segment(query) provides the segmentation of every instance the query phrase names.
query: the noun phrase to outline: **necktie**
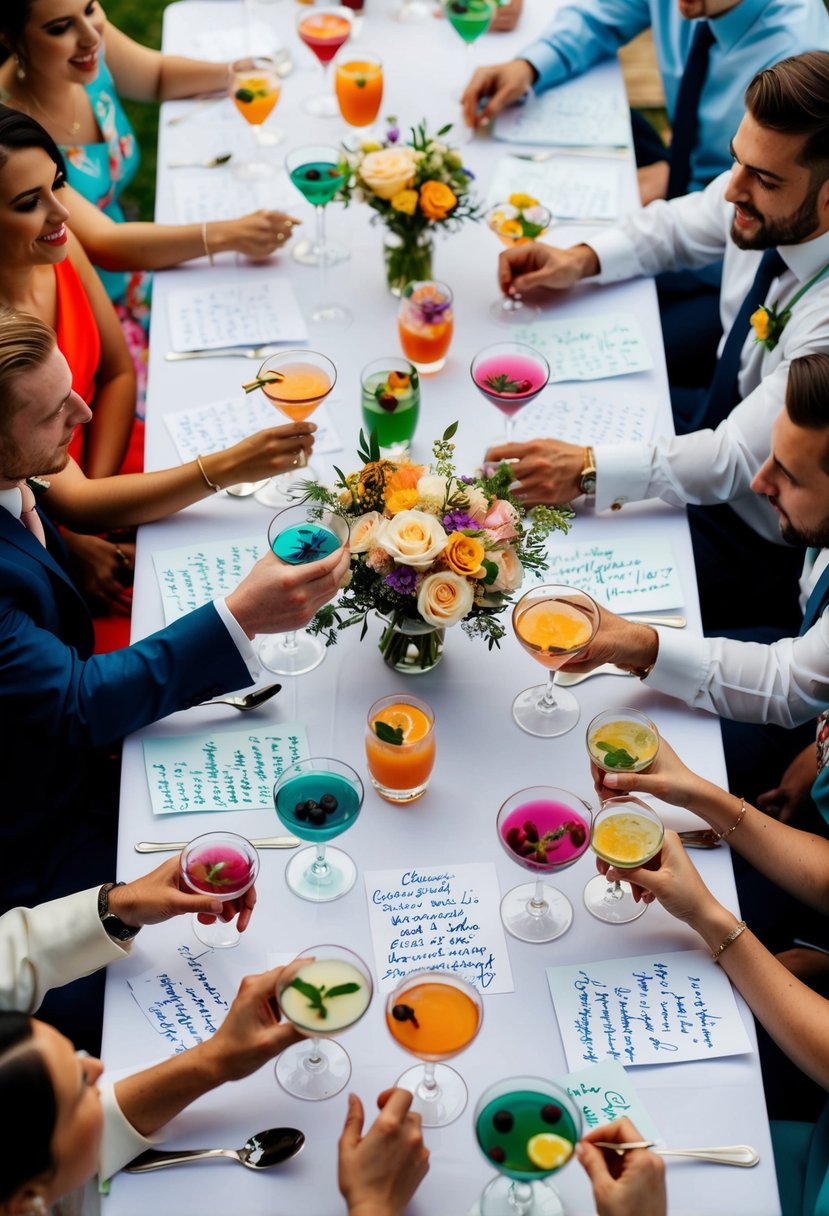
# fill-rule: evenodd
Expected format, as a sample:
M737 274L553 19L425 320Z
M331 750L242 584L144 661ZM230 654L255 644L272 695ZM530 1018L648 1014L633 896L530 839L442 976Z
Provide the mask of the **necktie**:
M45 547L46 543L44 527L36 511L36 500L33 492L27 483L24 481L19 483L22 500L22 507L20 520L24 527Z
M667 197L671 199L687 193L690 180L690 169L691 155L695 147L699 120L699 104L709 65L709 50L715 39L708 21L698 21L690 51L680 83L675 107L670 159L670 171Z
M750 317L766 299L772 282L788 268L776 249L767 249L764 253L751 286L741 306L729 332L716 366L704 406L689 428L693 430L717 426L731 412L739 397L738 382L742 350L749 331Z
M798 635L803 636L816 622L829 601L829 565L827 565L810 593L804 612L803 620ZM808 555L816 557L820 550L808 549Z

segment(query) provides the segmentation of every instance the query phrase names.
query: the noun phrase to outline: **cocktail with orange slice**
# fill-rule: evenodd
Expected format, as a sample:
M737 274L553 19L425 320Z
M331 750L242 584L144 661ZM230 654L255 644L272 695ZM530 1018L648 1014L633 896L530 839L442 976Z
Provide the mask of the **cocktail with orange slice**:
M328 85L328 65L351 35L353 13L345 6L331 6L314 8L300 13L297 18L297 32L301 40L314 54L323 68L324 92L305 101L305 110L317 117L335 117L338 112L337 102Z
M489 228L505 246L509 247L539 239L549 228L552 218L551 212L531 196L523 193L509 194L507 201L498 203L487 212L484 218ZM490 314L494 319L505 323L526 322L531 319L530 314L540 311L525 304L520 294L503 295L490 306Z
M382 63L379 57L368 52L345 49L337 56L335 63L335 92L340 111L345 122L354 127L361 128L369 127L377 118L383 95L383 74Z
M554 737L573 729L581 713L574 694L554 686L555 671L581 653L593 640L599 624L599 608L591 597L577 588L554 584L539 586L526 593L515 606L512 617L513 629L520 643L533 658L548 670L548 683L526 689L517 696L513 704L513 716L517 724L528 733L542 737Z
M281 83L272 58L267 56L257 56L236 60L230 67L229 94L235 106L251 128L258 147L271 146L281 141L283 133L275 129L264 132L262 126L277 104L281 93ZM245 181L271 176L275 167L266 161L252 160L243 162L234 169L235 174Z
M430 281L412 281L403 287L398 314L398 330L402 350L422 374L434 374L444 367L448 350L453 336L453 296L450 288L442 282Z
M371 781L380 796L391 803L404 804L418 800L426 791L434 764L435 750L434 714L428 704L415 697L394 694L375 701L368 713L365 743L367 764Z

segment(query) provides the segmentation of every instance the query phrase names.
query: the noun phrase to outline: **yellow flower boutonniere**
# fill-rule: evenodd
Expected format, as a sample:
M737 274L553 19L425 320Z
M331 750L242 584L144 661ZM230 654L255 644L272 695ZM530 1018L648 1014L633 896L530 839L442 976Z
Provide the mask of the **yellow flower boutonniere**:
M750 322L756 342L765 346L768 351L774 350L791 315L791 308L786 308L779 314L774 306L770 308L763 304L750 316Z

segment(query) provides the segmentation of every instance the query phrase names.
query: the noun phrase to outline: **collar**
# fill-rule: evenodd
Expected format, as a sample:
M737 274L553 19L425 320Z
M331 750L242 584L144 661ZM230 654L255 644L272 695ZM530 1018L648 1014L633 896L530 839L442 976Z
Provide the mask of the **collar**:
M800 283L804 283L820 271L829 261L829 231L807 242L791 245L782 245L777 248L786 264Z
M718 48L724 52L728 52L736 46L754 24L762 20L767 0L741 0L736 6L727 12L716 17L706 17Z
M0 508L6 509L15 519L20 520L22 512L22 495L21 490L16 486L6 489L0 489Z

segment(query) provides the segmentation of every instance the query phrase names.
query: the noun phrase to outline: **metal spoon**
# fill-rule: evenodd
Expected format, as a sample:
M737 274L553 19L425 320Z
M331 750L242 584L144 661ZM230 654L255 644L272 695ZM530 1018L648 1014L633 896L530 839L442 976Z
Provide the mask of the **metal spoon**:
M755 1149L747 1145L734 1145L694 1149L664 1149L655 1147L653 1143L645 1141L616 1143L615 1142L593 1142L597 1147L613 1151L621 1156L627 1151L638 1149L649 1149L661 1156L674 1156L707 1161L720 1164L738 1166L747 1168L756 1165L760 1159Z
M557 157L580 157L618 159L629 159L630 151L627 147L611 146L597 146L562 146L534 152L518 152L512 151L507 154L516 159L537 163L542 163Z
M305 1141L304 1132L294 1128L277 1128L262 1131L250 1137L240 1149L218 1149L165 1151L149 1150L142 1154L125 1167L126 1171L139 1173L200 1160L226 1158L236 1161L251 1169L267 1169L278 1165L291 1158L302 1149Z
M598 666L588 672L572 673L564 671L557 671L554 677L554 685L562 687L569 687L580 683L594 676L601 675L609 675L630 677L632 673L624 670L614 664L606 663Z
M255 690L243 696L235 697L217 698L200 703L199 707L208 707L222 704L230 706L240 711L249 711L255 709L269 700L281 691L282 685L276 684Z
M290 835L261 838L251 838L250 842L256 849L273 848L296 848L301 842L297 837ZM168 842L139 842L134 845L134 850L139 853L174 852L180 851L188 845L189 841Z
M241 498L251 496L268 484L271 479L268 478L263 480L254 482L244 482L225 487L225 493L231 496Z
M218 154L203 161L189 160L191 161L178 161L168 162L167 169L192 168L197 168L210 169L222 166L228 163L232 158L232 152L222 154Z

